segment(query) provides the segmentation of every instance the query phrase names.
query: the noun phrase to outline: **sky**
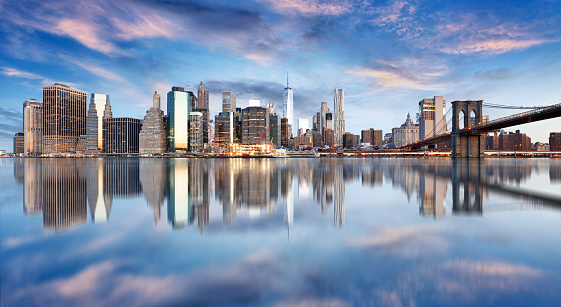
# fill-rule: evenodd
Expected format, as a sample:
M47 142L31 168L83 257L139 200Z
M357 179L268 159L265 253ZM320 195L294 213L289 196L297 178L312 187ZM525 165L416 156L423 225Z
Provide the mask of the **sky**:
M553 0L527 1L341 1L297 0L213 1L99 0L19 1L0 0L0 87L0 149L11 151L13 134L22 130L22 102L31 98L42 100L42 87L57 82L91 93L109 94L114 117L128 116L142 119L151 104L154 90L162 95L162 109L166 109L165 96L172 86L180 86L195 92L201 80L210 92L211 117L221 110L221 91L232 91L237 97L238 107L246 107L249 99L260 99L262 104L273 103L277 113L282 115L282 95L288 73L290 86L294 91L294 117L311 119L325 100L333 110L333 90L344 88L346 130L355 134L368 128L382 129L385 134L404 122L409 111L414 119L420 99L443 95L449 109L451 101L470 99L515 106L542 106L561 103L561 2ZM550 131L561 131L561 118L508 128L525 132L535 141L547 142ZM518 112L513 110L485 109L491 120Z

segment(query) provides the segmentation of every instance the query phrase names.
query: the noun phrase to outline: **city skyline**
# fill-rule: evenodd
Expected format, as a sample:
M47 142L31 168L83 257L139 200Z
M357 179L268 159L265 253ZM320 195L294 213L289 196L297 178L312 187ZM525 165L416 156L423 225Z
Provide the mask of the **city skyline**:
M561 78L559 2L509 2L431 3L427 1L399 1L375 4L361 2L273 1L266 0L238 3L219 1L212 4L197 1L172 3L121 1L117 3L101 0L46 3L36 1L0 2L0 9L6 17L0 23L0 30L5 38L0 56L0 80L3 85L3 96L0 102L0 149L10 149L14 133L22 130L21 104L30 98L41 100L42 86L60 82L88 93L104 93L112 97L111 104L115 114L142 118L151 104L150 98L154 90L164 94L174 85L196 92L201 79L210 94L210 120L221 110L221 91L233 91L243 105L248 98L274 103L276 114L282 114L282 94L287 70L294 92L294 118L310 118L318 111L322 101L329 101L333 88L344 88L346 93L346 130L356 134L368 126L388 132L401 123L408 112L414 116L418 111L418 100L441 95L446 100L482 99L491 103L514 105L548 105L561 102L556 91ZM559 131L560 118L518 127L535 141L548 142L549 132ZM492 119L512 114L507 110L483 110Z

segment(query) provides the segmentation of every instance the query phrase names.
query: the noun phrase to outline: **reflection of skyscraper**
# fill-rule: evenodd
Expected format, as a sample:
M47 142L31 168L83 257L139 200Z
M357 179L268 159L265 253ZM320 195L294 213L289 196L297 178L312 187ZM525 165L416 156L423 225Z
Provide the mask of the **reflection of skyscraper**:
M184 228L189 222L190 211L189 186L189 172L188 161L184 159L171 159L169 163L169 187L168 198L168 220L173 229Z
M105 193L113 197L120 198L129 198L134 197L140 194L142 190L139 178L139 159L137 158L130 157L126 159L114 158L108 158L104 159Z
M345 189L344 174L342 166L337 166L334 176L334 225L337 227L342 227L344 224L344 219L345 209L344 205L345 197Z
M283 188L286 192L286 193L283 199L284 215L284 221L286 229L291 229L293 225L294 213L294 184L291 175L288 179L282 183L285 185Z
M42 177L41 160L39 159L20 159L21 162L24 163L24 176L23 185L24 197L23 196L24 203L24 207L23 207L25 215L36 215L41 214L43 202L42 199L43 186L41 181Z
M163 205L165 196L168 177L167 176L168 159L140 159L139 164L139 175L140 181L148 207L153 208L154 221L156 224L159 222L161 214L161 208Z
M41 183L42 187L43 211L43 224L45 229L52 229L59 231L75 227L75 226L86 223L87 219L87 203L86 192L85 159L42 159Z
M96 223L105 222L108 220L112 204L112 196L105 191L105 183L106 177L104 173L106 170L105 165L105 160L101 158L87 160L87 196L92 222Z
M427 173L422 173L421 176L419 194L419 213L424 216L432 216L435 218L441 218L445 215L446 209L446 200L447 184L446 180Z

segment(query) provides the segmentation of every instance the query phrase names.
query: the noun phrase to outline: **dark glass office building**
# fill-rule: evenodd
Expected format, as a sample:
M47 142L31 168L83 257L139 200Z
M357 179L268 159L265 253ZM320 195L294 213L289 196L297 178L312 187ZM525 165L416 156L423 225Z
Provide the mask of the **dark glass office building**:
M139 136L142 126L142 121L138 119L126 117L118 117L116 118L107 118L104 122L104 153L120 153L124 154L131 153L139 153Z
M258 144L262 138L268 138L267 129L269 125L269 119L268 112L266 108L258 107L247 107L242 110L242 144Z

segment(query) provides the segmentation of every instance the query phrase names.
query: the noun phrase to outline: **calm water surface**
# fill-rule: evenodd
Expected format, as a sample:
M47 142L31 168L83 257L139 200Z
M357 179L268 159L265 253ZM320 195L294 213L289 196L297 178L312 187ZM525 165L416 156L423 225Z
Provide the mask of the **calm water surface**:
M444 159L180 159L137 158L71 159L0 159L0 301L2 306L213 306L468 306L504 305L511 306L558 306L561 298L561 160L537 159L492 159L454 162Z

